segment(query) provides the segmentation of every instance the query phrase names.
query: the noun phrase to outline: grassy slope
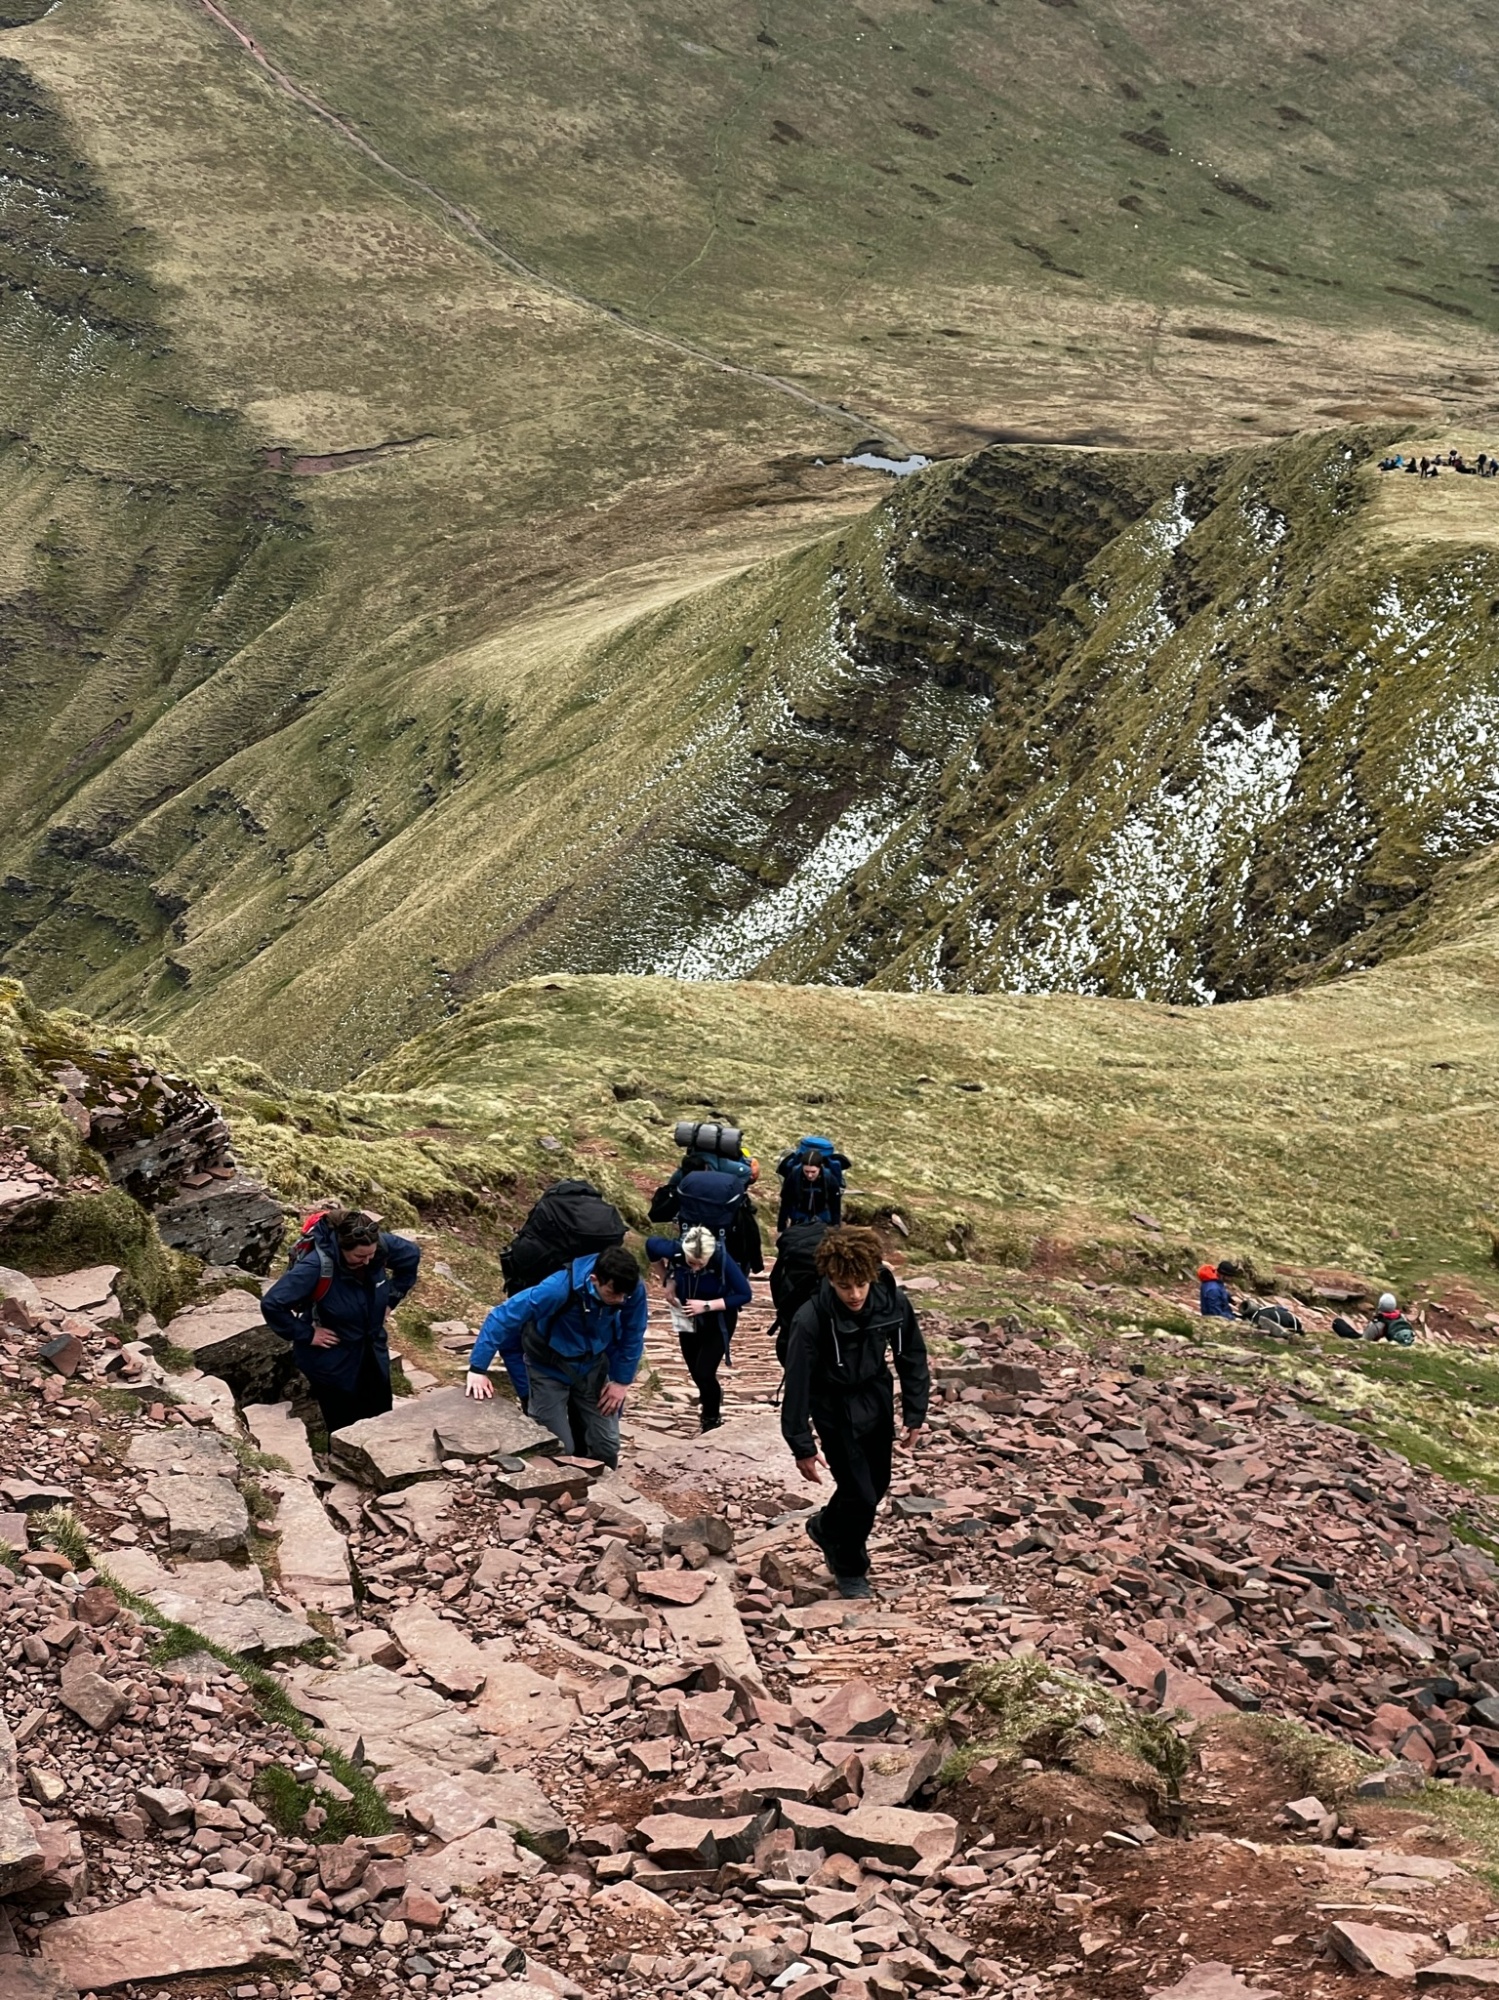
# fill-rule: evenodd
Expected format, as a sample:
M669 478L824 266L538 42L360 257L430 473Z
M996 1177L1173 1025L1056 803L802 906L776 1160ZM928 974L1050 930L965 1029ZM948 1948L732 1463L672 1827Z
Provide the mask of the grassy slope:
M1370 435L1351 432L1211 459L1000 450L912 481L856 527L683 599L662 583L616 624L598 596L456 662L471 685L491 675L510 705L500 754L373 858L361 875L389 911L377 981L364 982L369 933L347 895L325 897L250 966L211 984L173 1031L197 1054L241 1048L301 1076L333 1081L437 1011L533 971L652 971L960 991L1060 987L1190 1001L1206 988L1235 998L1380 958L1417 932L1437 870L1495 838L1490 718L1499 694L1494 621L1499 503L1475 483L1380 478ZM234 967L235 931L194 939L180 956L206 973Z
M476 1001L363 1076L337 1103L291 1097L233 1065L221 1072L244 1152L309 1193L322 1172L349 1190L429 1202L440 1192L534 1183L577 1165L600 1174L635 1208L671 1155L670 1122L717 1106L743 1120L756 1149L768 1155L802 1130L832 1128L856 1160L855 1185L900 1208L931 1251L950 1240L987 1263L1046 1262L1045 1244L1152 1243L1170 1269L1195 1250L1411 1280L1448 1270L1482 1282L1499 1213L1499 1000L1493 862L1447 885L1464 910L1462 943L1438 944L1378 970L1290 996L1210 1010L1055 996L946 997L746 984L709 986L603 977L532 980ZM1163 1224L1162 1238L1142 1237L1137 1212Z
M905 430L972 422L1160 441L1200 425L1208 377L1214 436L1306 406L1308 368L1325 403L1437 389L1443 350L1458 354L1495 321L1489 240L1497 187L1477 139L1499 77L1486 27L1451 7L1361 9L1357 23L1288 7L1218 9L1189 18L1155 0L1040 9L1028 0L890 0L853 10L829 0L532 4L495 13L471 0L445 0L440 21L381 1L355 9L248 0L239 16L297 76L543 267L642 318L888 411ZM1225 325L1285 341L1272 382L1260 356L1178 336L1222 314Z

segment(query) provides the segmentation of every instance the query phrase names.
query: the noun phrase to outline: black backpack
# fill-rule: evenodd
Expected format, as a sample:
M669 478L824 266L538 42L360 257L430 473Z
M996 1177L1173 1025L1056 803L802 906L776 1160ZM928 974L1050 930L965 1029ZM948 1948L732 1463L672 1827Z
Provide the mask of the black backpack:
M569 1266L574 1259L591 1255L624 1242L628 1230L622 1215L592 1184L581 1180L563 1180L548 1188L536 1203L512 1242L500 1255L507 1295L512 1297Z
M802 1306L815 1296L820 1281L816 1266L816 1254L829 1226L825 1221L816 1220L790 1226L778 1240L776 1260L771 1270L770 1289L775 1311L773 1326L777 1361L785 1369L791 1322Z
M1240 1304L1240 1317L1259 1330L1272 1333L1283 1332L1301 1335L1304 1331L1302 1321L1289 1309L1276 1303L1260 1303L1245 1299Z

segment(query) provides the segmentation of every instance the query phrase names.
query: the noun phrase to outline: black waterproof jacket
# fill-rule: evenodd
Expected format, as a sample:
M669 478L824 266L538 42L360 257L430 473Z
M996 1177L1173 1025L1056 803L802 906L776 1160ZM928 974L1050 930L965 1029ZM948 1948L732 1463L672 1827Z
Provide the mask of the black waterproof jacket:
M882 1269L861 1312L851 1313L824 1279L813 1298L797 1312L791 1324L781 1416L783 1435L796 1459L813 1457L817 1449L812 1432L856 1436L893 1421L893 1392L888 1357L892 1354L901 1385L903 1425L909 1429L925 1422L931 1388L927 1354L914 1309L888 1269Z

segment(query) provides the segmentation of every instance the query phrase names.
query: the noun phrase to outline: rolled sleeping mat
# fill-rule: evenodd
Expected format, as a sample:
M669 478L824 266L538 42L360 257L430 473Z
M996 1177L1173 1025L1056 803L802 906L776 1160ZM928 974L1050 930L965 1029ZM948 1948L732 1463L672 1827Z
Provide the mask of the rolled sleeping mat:
M741 1129L715 1123L684 1120L677 1123L674 1129L674 1142L683 1152L704 1154L736 1159L742 1151L743 1134Z

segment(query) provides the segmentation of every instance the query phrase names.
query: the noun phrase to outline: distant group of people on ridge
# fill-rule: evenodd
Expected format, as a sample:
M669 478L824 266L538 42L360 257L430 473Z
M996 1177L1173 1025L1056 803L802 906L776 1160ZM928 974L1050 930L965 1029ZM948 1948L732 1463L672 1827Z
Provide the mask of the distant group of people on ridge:
M1425 478L1436 478L1444 468L1463 474L1483 478L1499 477L1499 458L1481 451L1471 464L1454 447L1443 457L1439 454L1434 457L1408 457L1397 453L1381 460L1378 467L1381 472L1399 471Z
M1206 1263L1198 1268L1200 1315L1205 1318L1248 1322L1260 1331L1298 1336L1305 1332L1299 1317L1284 1305L1246 1296L1235 1298L1232 1288L1241 1275L1238 1265L1226 1260L1216 1264ZM1415 1343L1415 1329L1399 1307L1394 1293L1381 1293L1374 1313L1361 1328L1340 1315L1332 1319L1332 1331L1340 1337L1351 1340L1384 1341L1407 1348Z

